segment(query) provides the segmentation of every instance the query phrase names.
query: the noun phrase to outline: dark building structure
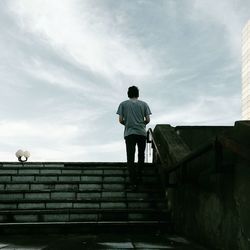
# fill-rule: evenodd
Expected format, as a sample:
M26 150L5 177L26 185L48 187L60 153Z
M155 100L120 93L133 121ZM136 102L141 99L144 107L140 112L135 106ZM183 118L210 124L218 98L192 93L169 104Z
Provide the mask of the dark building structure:
M170 205L171 217L175 230L200 242L214 249L226 249L235 250L240 249L245 250L250 249L250 219L249 215L250 203L249 193L250 185L250 121L237 121L233 127L194 126L188 127L184 126L176 127L172 127L168 125L157 125L154 131L155 145L155 161L159 163L162 178Z

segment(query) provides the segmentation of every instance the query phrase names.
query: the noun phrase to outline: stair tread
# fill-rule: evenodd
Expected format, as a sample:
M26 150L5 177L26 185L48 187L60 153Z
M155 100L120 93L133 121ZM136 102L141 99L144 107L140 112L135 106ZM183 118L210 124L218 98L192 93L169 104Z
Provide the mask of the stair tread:
M143 224L155 225L162 224L169 224L170 221L168 220L149 220L145 221L137 220L115 221L108 221L102 220L104 221L83 221L61 222L21 222L23 223L17 222L11 222L1 223L0 221L0 226L20 226L29 225L33 226L36 225L40 226L45 225L89 225L95 224L94 225L100 224L98 225L111 225L109 224L116 225L121 225L134 224L132 225Z
M125 178L130 176L127 174L92 174L78 173L80 174L72 173L46 173L38 174L40 173L32 174L33 173L28 174L18 173L8 174L0 173L0 177L7 176L21 176L23 177L28 176L32 176L36 177L40 176L45 177L52 176L52 177L56 176L71 177L79 177L83 176L94 177L102 177L106 178L108 177L112 178L117 177L121 177ZM154 175L147 173L142 173L141 177L158 177L158 175L154 174Z
M39 199L36 200L30 199L21 200L20 202L24 203L36 202L34 203L43 202L58 202L56 203L65 202L106 202L104 201L111 202L135 202L146 202L161 201L165 201L165 197L159 198L158 197L152 198L153 197L143 198L145 197L139 198L121 197L104 197L98 198L92 197L94 198L75 199L57 199L55 200ZM16 200L12 200L5 199L1 200L1 203L7 202L10 203L15 203L18 201Z
M56 162L32 162L22 163L24 164L17 162L4 162L0 163L0 169L4 168L8 168L12 169L17 168L28 169L26 168L47 169L88 169L86 168L95 169L110 169L108 168L115 169L121 169L121 168L125 169L127 168L127 164L126 163L106 162L100 162L92 163L94 162L86 163L87 162L81 163L83 162L76 163ZM144 166L146 168L150 168L155 167L155 164L151 163L145 163Z
M54 182L18 182L20 183L12 182L5 182L1 184L12 185L31 185L58 185L63 184L61 185L68 184L66 185L81 184L90 184L88 185L95 184L102 184L107 185L112 184L116 185L115 184L119 185L117 184L123 185L130 184L130 182L77 182L79 181L73 182L56 182L52 181ZM154 183L156 187L157 185L158 187L158 183L152 182L144 182L144 183L140 185L147 186L153 187L152 186ZM19 188L18 189L19 191Z
M119 199L119 200L104 199L94 200L90 198L89 199L87 198L83 200L77 199L72 199L70 196L69 198L65 197L60 197L56 199L52 199L44 198L41 197L36 199L32 198L18 199L18 198L14 200L10 199L6 199L0 200L1 204L5 204L28 203L68 203L72 202L79 203L84 203L88 202L88 203L107 202L132 202L157 202L164 201L165 197L161 196L154 197L154 199L146 200L147 199L143 200L139 199L142 197L135 196L135 198L134 200L130 200L130 197L126 198L124 198L124 200Z
M49 213L53 214L72 213L88 213L93 214L102 212L117 213L132 213L130 212L137 213L143 213L141 214L148 213L155 213L153 212L162 213L167 213L169 209L153 208L103 208L57 208L55 209L22 209L4 210L0 210L0 214L31 214L32 212L32 215L37 214Z
M69 180L67 181L63 180L55 181L19 181L10 181L6 180L8 181L1 181L0 185L1 184L103 184L120 184L129 183L131 182L127 180L121 181L90 181L92 180L86 181ZM157 180L153 180L155 181L143 181L143 183L158 183Z
M45 189L47 190L42 189L44 190L0 190L0 194L4 194L19 193L59 193L63 193L68 192L73 193L71 192L78 193L95 193L112 192L107 189L82 190L51 190ZM130 193L156 193L163 194L163 191L160 189L153 189L141 188L143 189L138 188L138 189L134 191L130 189L126 189L122 190L123 192ZM114 190L113 192L122 192L120 191Z

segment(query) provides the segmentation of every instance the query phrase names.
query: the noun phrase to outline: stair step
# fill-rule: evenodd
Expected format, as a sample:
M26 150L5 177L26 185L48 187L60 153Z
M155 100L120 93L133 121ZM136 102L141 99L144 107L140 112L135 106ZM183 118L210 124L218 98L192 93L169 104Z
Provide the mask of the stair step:
M9 222L4 223L0 223L0 227L18 226L22 227L26 225L27 226L35 226L35 225L39 226L50 225L48 226L59 225L100 225L104 226L111 225L119 225L117 226L124 225L158 225L169 224L169 221L167 220L160 220L162 221L154 220L149 220L144 223L142 221L132 220L129 220L125 221L107 221L87 222L45 222L41 222L35 223L37 222L28 223L30 222L22 223L23 224L13 222L9 223Z
M10 210L0 210L0 215L7 214L31 214L29 213L37 214L41 214L46 213L51 214L64 213L62 214L71 213L88 213L90 214L103 212L106 213L115 213L113 212L120 213L132 213L130 212L137 213L143 213L143 214L158 212L169 212L165 209L147 209L133 208L127 209L129 208L123 208L115 209L110 208L84 209L74 208L76 209L67 209L63 208L61 209L38 209L28 210L24 209Z
M86 172L82 170L77 171L75 170L60 170L62 169L56 170L48 170L40 169L42 170L28 169L18 169L20 170L14 169L16 170L10 169L6 169L0 168L0 176L16 176L16 175L20 176L24 175L25 176L38 176L36 175L48 176L53 175L51 176L56 176L60 175L61 176L97 176L112 177L119 176L124 177L128 177L128 171L126 170L107 171L103 170L91 170L91 172ZM156 173L143 170L142 172L142 176L152 176L156 175Z
M68 184L68 187L75 188L85 188L93 186L94 188L103 187L111 185L125 185L129 186L130 182L129 180L124 180L123 182L119 181L110 181L102 182L104 181L86 180L79 181L77 180L60 180L56 181L48 179L43 181L39 179L40 180L30 181L24 181L26 180L20 181L21 180L16 181L12 181L6 180L7 181L2 181L1 188L0 190L9 189L13 189L11 190L17 189L19 190L20 188L25 190L30 189L45 189L43 188L55 189L55 187L59 187L63 185L64 185L65 188ZM145 180L141 179L143 180L138 184L141 186L150 186L155 185L153 186L158 186L161 184L156 180Z
M53 200L41 199L31 200L27 199L23 200L11 200L5 199L7 200L1 200L1 201L0 205L6 203L18 203L16 202L28 203L33 202L31 203L44 202L58 202L56 203L63 202L126 202L154 202L165 201L165 198L163 197L157 197L153 198L149 196L150 197L142 198L144 197L137 198L139 197L134 198L122 197L103 197L103 196L99 198L95 198L75 199L66 199L68 200L62 199Z
M99 191L93 190L79 191L81 190L73 191L53 191L49 190L35 191L27 191L29 192L21 191L13 191L7 190L9 191L0 191L0 201L9 200L13 200L17 202L23 201L25 200L29 201L44 200L48 201L65 200L78 200L85 199L83 200L90 199L100 199L109 197L115 199L113 198L117 198L138 199L146 199L148 198L153 199L157 199L164 198L164 194L159 190L149 190L149 192L146 190L130 191L124 192L118 191L120 192L109 191L111 192L101 190Z
M110 208L114 209L121 208L138 209L152 209L150 208L161 209L166 208L165 204L163 203L157 203L152 205L151 203L128 203L130 204L122 203L92 203L55 203L51 202L53 203L20 203L16 205L17 204L6 204L6 205L3 209L13 210L18 209L28 210L35 209L60 209L65 208L72 209L76 208L77 209L89 209L106 208ZM12 205L12 208L11 206L7 206L8 205Z
M6 200L1 202L0 206L0 210L4 210L9 209L7 210L20 209L40 209L71 208L128 208L166 208L166 201L162 199L128 199L124 198L116 199L111 199L99 198L101 199L71 200L49 200L51 201L45 200L31 200L15 201L11 200L11 201Z
M25 210L21 209L15 210L4 210L0 211L0 222L39 222L68 221L99 221L106 220L110 221L123 220L154 220L167 219L168 215L168 210L152 209L127 209L119 208L115 209L103 208L98 209L46 209L40 210L36 209L32 210Z
M0 181L3 182L7 182L14 181L18 182L35 181L88 181L102 181L106 182L113 181L121 182L126 180L127 181L129 180L129 176L126 174L121 175L121 174L112 175L102 174L77 174L79 175L73 174L0 174ZM142 174L141 176L143 180L148 181L155 181L159 179L158 176L154 175L148 175Z
M148 231L153 232L160 230L166 232L173 232L173 227L172 223L168 220L162 220L160 221L156 220L138 221L134 220L120 221L106 221L97 221L93 222L89 221L77 222L42 222L4 223L0 223L0 230L1 234L27 234L31 235L33 233L44 233L49 234L54 233L58 234L59 233L91 233L116 232L120 232L125 233L130 232L144 232Z
M105 188L97 189L77 190L51 190L47 189L37 190L19 190L21 189L15 190L0 190L0 196L3 194L8 194L19 193L23 194L28 193L26 194L33 193L66 193L64 192L69 193L95 193L110 192L108 193L115 192L119 192L118 190L114 190L113 188L115 184L110 184ZM137 186L139 187L135 190L132 190L132 189L123 185L125 187L124 189L120 191L128 193L132 192L137 193L148 193L152 194L157 193L162 195L163 194L164 194L163 190L162 190L158 187L151 187L153 188L146 186ZM108 189L111 188L111 190Z
M34 201L38 200L53 201L59 200L57 201L66 200L64 199L70 200L75 199L73 200L89 199L93 199L97 198L99 199L102 197L110 197L110 195L103 195L100 193L76 193L78 194L70 193L61 193L59 194L55 193L51 195L48 193L36 193L26 194L24 195L20 193L19 194L13 193L15 194L7 194L3 196L0 196L1 203L5 200L14 200L17 202L21 202L25 200L30 200ZM113 195L113 198L117 197L118 198L123 197L127 197L128 199L133 198L138 198L136 199L145 198L162 198L162 196L157 194L151 195L150 195L146 193L139 193L141 194L135 193L129 193L126 195L121 195L119 194Z
M30 168L35 169L66 169L64 170L70 169L74 169L89 170L87 169L94 170L92 169L99 170L97 169L106 170L114 170L118 169L123 170L127 169L127 164L125 163L110 163L106 162L102 163L98 162L88 163L53 163L55 162L48 163L50 162L43 163L35 162L17 163L13 162L9 162L7 163L0 163L0 168L19 169L26 169ZM145 163L143 167L145 169L155 169L157 165L150 163Z

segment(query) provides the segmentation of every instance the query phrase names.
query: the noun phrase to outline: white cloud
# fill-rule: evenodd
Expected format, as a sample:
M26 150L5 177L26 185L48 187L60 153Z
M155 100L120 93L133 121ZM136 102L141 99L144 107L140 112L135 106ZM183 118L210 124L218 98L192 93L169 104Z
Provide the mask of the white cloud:
M218 24L224 30L228 40L228 44L231 50L232 55L239 60L241 53L240 54L241 46L241 31L243 27L244 21L243 17L240 13L239 8L240 10L240 1L230 1L224 0L218 1L214 0L206 1L194 0L194 12L192 12L193 18L198 18L201 25L206 25L205 19L209 23L214 23L218 28Z
M235 120L240 120L240 114L238 114L234 107L238 105L240 99L238 95L231 97L217 97L201 96L194 99L191 103L183 105L176 107L172 110L168 109L167 111L160 110L160 116L159 113L153 118L154 125L159 124L184 125L233 125Z
M11 138L13 139L22 137L25 138L29 137L44 138L42 137L50 138L50 140L67 140L71 138L76 136L78 134L78 130L77 126L70 124L69 125L61 124L41 123L41 122L37 123L25 121L21 121L19 120L17 121L0 121L0 136L3 137Z
M36 0L32 1L26 0L18 0L9 2L9 7L18 18L17 20L23 29L36 35L51 45L61 53L65 53L69 56L73 58L76 62L84 67L88 67L92 71L112 78L118 72L126 75L145 76L152 74L154 67L154 61L147 50L143 48L135 37L125 35L119 31L119 27L115 27L111 17L100 10L98 10L98 6L91 6L87 1L69 0L63 0L59 1L51 0Z
M75 81L67 75L69 73L64 69L52 64L46 64L41 61L35 59L33 60L32 60L31 64L27 64L27 63L23 65L23 69L30 75L38 80L41 80L45 82L45 83L49 83L56 86L80 91L91 91L92 88L93 90L93 83L91 82L87 82L87 80L85 80L84 84L81 84L81 82Z
M68 142L60 143L56 145L50 141L47 146L41 145L34 141L27 144L18 143L16 139L14 145L8 145L7 149L5 143L5 148L1 149L0 154L0 158L5 161L16 161L15 153L18 149L29 150L31 154L29 161L84 161L82 162L95 161L125 161L125 144L121 141L117 141L109 143L105 143L101 142L97 144L93 145L88 145L88 140L82 142L82 145L73 144L73 142ZM39 140L39 138L36 139ZM123 157L120 156L123 155Z
M14 152L20 148L31 152L31 161L58 161L59 159L65 161L76 161L80 159L83 161L93 159L95 152L104 153L113 153L118 152L121 148L121 142L103 143L101 140L99 144L89 144L89 140L88 129L85 127L80 130L77 125L57 123L45 122L9 121L1 121L0 124L1 150L0 155L1 159L10 160L14 160ZM77 141L77 137L81 135L82 140L80 145Z

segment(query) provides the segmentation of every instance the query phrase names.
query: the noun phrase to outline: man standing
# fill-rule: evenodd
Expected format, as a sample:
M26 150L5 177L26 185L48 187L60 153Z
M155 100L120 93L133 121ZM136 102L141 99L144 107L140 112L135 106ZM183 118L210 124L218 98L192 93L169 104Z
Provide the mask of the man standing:
M138 174L141 174L141 169L145 159L146 137L147 136L146 131L146 124L150 123L150 118L151 112L149 107L147 103L138 99L139 95L139 89L135 86L130 86L127 93L130 100L123 101L119 106L117 112L119 116L119 122L125 126L124 135L126 145L127 159L127 163L130 179L135 188L136 186ZM136 144L138 149L138 169L136 169L134 164L135 158L135 150Z

